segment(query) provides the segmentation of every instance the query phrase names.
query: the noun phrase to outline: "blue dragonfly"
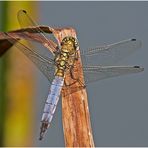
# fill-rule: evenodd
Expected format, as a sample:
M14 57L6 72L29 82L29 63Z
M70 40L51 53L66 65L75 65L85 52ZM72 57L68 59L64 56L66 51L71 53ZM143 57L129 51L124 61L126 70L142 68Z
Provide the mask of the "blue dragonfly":
M8 49L14 45L28 57L38 68L45 76L49 81L51 85L49 93L47 98L45 104L41 121L40 141L43 138L51 122L60 96L63 89L69 89L69 93L73 93L82 89L86 87L89 83L108 78L123 75L140 72L144 70L144 68L137 66L110 66L116 63L133 53L136 50L140 48L142 44L140 40L135 39L131 39L125 40L112 44L100 46L86 50L80 52L78 40L75 36L65 36L60 43L57 39L52 33L57 29L47 26L41 26L37 25L35 21L31 18L25 10L20 10L17 15L18 19L21 29L16 30L8 32L0 32L0 56L2 56ZM75 75L75 69L78 65L77 66L77 62L80 58L82 62L83 75L81 74ZM38 42L46 48L40 48L38 49L29 45L35 42ZM69 75L73 81L73 83L69 83L65 81L65 76ZM21 39L25 39L28 43L27 45L21 42ZM72 87L75 82L79 84L79 87ZM52 35L49 37L45 36L48 34ZM64 95L69 95L68 93Z

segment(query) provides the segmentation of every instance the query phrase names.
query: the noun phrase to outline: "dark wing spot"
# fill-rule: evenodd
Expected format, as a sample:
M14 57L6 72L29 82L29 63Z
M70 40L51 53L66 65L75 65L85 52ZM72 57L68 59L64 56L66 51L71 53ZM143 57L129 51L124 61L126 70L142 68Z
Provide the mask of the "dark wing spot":
M136 39L131 39L131 41L136 41Z

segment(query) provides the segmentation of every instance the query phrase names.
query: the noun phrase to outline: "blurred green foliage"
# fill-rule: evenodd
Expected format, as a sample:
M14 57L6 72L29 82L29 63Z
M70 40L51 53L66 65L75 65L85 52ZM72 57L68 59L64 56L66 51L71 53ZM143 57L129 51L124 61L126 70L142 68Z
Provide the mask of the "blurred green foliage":
M5 121L6 110L7 106L6 107L7 98L6 93L7 95L6 89L6 85L8 64L8 58L5 57L8 55L4 55L4 56L0 58L0 146L4 146L4 138ZM2 2L0 2L0 31L7 31L7 10L8 2L4 1Z
M0 146L27 146L32 144L31 136L33 136L34 118L33 112L30 112L34 103L33 101L34 95L34 75L33 70L29 69L29 65L27 65L26 59L22 58L20 53L16 50L12 50L8 52L1 57L0 58ZM32 12L33 15L36 15L37 6L37 2L23 1L0 1L0 32L4 32L15 29L19 28L19 24L18 24L16 15L19 10L22 9ZM15 77L17 73L17 78Z

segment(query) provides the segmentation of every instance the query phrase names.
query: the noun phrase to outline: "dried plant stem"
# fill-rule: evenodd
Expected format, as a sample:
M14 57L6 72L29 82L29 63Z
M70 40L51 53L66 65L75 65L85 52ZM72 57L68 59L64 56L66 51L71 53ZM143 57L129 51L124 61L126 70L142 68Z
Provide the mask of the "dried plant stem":
M94 147L94 145L92 133L90 120L89 109L88 105L86 89L80 89L80 90L73 93L69 93L69 88L66 89L65 88L62 94L62 111L63 127L65 142L66 147ZM60 43L64 37L68 36L72 36L76 38L76 33L74 29L72 28L61 28L63 29L58 29L53 32ZM79 76L79 75L83 76L82 66L81 59L79 59L76 64L77 69L75 70L75 74ZM69 84L71 80L70 76L66 76L65 81L67 81ZM78 83L75 83L73 87L78 87ZM82 82L84 82L83 78L82 77ZM77 53L80 54L80 53L81 52ZM64 95L67 94L69 95Z
M86 90L85 89L78 92L74 93L69 96L63 96L62 99L62 104L63 122L63 126L65 141L66 146L69 147L94 147L94 145L92 133L90 121L88 105L87 98Z

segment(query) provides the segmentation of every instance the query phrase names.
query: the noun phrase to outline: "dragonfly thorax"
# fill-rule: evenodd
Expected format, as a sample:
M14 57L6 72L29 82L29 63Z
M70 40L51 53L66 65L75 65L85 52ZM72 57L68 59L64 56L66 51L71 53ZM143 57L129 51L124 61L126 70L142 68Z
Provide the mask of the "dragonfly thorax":
M59 53L58 54L55 59L56 65L56 70L55 75L57 76L64 77L64 76L66 69L67 69L73 65L75 58L74 58L76 54L77 50L76 50L78 45L76 39L73 37L65 37L61 43L61 49Z

